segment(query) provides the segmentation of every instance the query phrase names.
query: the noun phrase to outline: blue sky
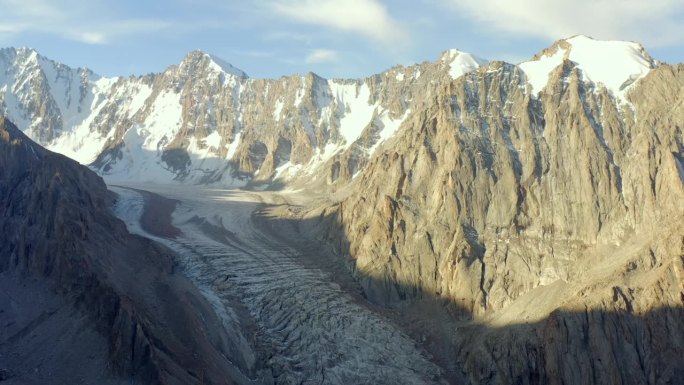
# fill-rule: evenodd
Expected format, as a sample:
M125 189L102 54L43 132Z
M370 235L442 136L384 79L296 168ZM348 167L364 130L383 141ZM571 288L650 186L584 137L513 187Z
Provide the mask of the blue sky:
M395 0L269 0L252 1L168 0L163 1L119 0L0 0L0 46L31 47L48 57L74 67L86 66L100 74L110 76L162 72L167 66L178 63L187 52L197 49L219 56L254 77L278 78L283 75L312 71L327 78L342 77L348 78L363 77L380 72L397 64L409 65L418 62L436 60L443 50L455 48L492 60L504 60L515 63L527 59L556 40L576 34L585 34L598 39L638 40L656 58L672 64L684 61L684 1L678 0Z

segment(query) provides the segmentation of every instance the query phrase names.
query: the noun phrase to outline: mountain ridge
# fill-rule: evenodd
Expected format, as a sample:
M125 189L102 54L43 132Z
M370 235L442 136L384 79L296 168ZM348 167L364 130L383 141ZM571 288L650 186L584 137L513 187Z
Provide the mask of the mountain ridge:
M438 84L454 80L483 66L491 69L486 60L457 50L445 50L436 61L408 66L398 66L364 79L325 79L315 74L285 76L278 79L251 79L242 71L209 54L195 49L161 73L142 76L103 78L86 69L74 70L45 58L42 66L13 67L10 59L4 62L8 76L0 79L0 96L3 111L26 133L41 144L92 166L102 175L114 180L134 177L141 181L204 183L227 185L263 184L278 180L304 183L314 174L327 184L345 183L353 178L382 143L394 136L419 103L434 94ZM528 70L533 95L548 80L548 73L561 63L555 59L541 69ZM629 87L615 91L608 81L612 93L622 100ZM599 87L600 77L584 75L587 81ZM23 55L41 57L35 50L19 49ZM519 68L531 67L536 62L525 62ZM570 41L578 36L555 43L552 47ZM590 40L593 44L615 43Z

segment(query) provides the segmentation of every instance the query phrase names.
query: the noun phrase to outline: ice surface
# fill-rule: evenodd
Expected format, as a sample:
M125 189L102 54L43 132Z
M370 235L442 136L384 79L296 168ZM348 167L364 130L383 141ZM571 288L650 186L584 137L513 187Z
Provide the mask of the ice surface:
M127 131L123 139L125 144L121 151L122 158L117 162L112 164L110 170L103 174L106 181L120 183L132 180L144 182L163 183L168 183L173 180L175 174L161 163L157 155L157 151L151 151L147 149L148 144L151 133L140 125L136 125Z
M283 106L284 108L284 103L282 99L278 99L275 105L273 115L274 120L278 121L280 120L280 116L282 112Z
M384 111L380 114L379 118L382 129L379 133L380 138L377 143L374 144L369 151L371 154L385 141L389 139L394 136L399 129L402 123L406 120L407 116L409 116L411 111L407 110L404 115L396 119L391 119L389 111Z
M286 178L294 176L304 167L300 164L293 164L290 160L281 165L276 168L274 178L272 179Z
M576 63L581 72L582 80L603 85L616 97L624 100L625 94L632 84L647 74L651 69L655 67L655 63L638 43L621 41L605 41L595 40L586 36L579 35L565 40L569 44L569 48L563 48L559 46L557 51L550 55L545 55L537 60L525 62L518 65L526 74L535 96L548 83L549 73L560 64L565 58Z
M474 55L460 51L456 49L452 49L445 52L441 57L443 61L449 64L450 68L449 73L453 80L480 67L488 63L488 60L480 58Z
M232 159L240 143L241 136L241 132L238 132L235 136L234 140L229 144L227 146L227 152L226 159Z
M179 94L167 90L159 94L152 105L152 110L149 116L144 123L144 128L148 134L145 138L144 149L157 152L160 148L160 144L164 139L169 141L176 136L182 122L182 111Z
M548 83L550 72L562 63L565 52L566 51L558 49L553 55L547 56L543 56L537 60L521 63L519 66L523 71L527 77L527 80L531 87L533 95L537 95Z
M131 87L129 95L129 106L128 110L131 116L136 113L143 108L146 101L150 96L152 92L152 88L145 84L135 84Z
M203 139L205 145L216 150L218 150L221 142L221 135L217 132L219 131L215 131L213 132Z
M638 43L618 41L599 41L580 35L567 40L572 46L568 59L579 64L585 79L597 83L601 83L616 96L623 96L625 88L648 73L654 66L652 59L646 57L644 49Z
M158 238L144 232L136 223L141 214L141 197L116 189L121 198L117 204L117 213L127 224L130 230L159 241L177 252L179 268L204 294L224 321L225 327L240 330L241 323L232 308L238 300L259 332L247 343L269 348L264 352L277 383L346 384L423 384L442 383L442 372L400 328L361 304L332 280L331 274L318 269L307 267L304 258L325 258L317 248L299 248L297 233L289 228L279 228L277 237L259 225L259 215L253 215L262 206L261 202L288 201L297 197L257 192L187 186L132 185L137 189L150 190L181 201L173 215L173 224L183 232L177 239Z
M347 145L350 145L358 139L363 131L371 121L374 113L376 109L376 105L369 103L370 93L369 87L365 84L339 84L335 82L330 82L330 88L339 105L344 106L343 115L340 120L339 134L344 137Z
M235 67L222 59L210 54L205 54L211 61L214 65L216 69L229 74L239 77L244 78L248 78L247 74L243 71Z

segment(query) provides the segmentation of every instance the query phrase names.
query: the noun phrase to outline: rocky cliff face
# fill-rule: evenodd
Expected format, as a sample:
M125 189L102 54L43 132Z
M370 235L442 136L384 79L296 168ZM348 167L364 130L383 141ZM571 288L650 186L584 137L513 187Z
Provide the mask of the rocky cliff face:
M496 62L452 81L433 86L430 96L408 116L401 133L372 158L351 195L336 206L324 210L334 218L324 238L348 257L370 300L389 305L412 299L439 298L449 303L453 317L462 321L450 344L456 347L453 358L474 383L666 383L680 379L681 357L683 328L675 320L684 305L684 205L683 130L684 66L660 65L630 87L617 92L590 78L591 70L566 55L549 72L548 81L540 90L530 85L529 67Z
M163 73L131 78L101 78L86 70L74 70L49 60L28 49L6 49L0 52L0 65L7 75L0 79L2 110L30 137L48 148L93 166L100 173L112 179L167 182L174 180L189 183L216 183L226 185L240 185L252 181L308 179L310 174L319 172L324 182L347 181L361 169L378 144L392 136L414 104L423 99L426 85L445 80L476 68L485 61L455 50L447 51L437 62L392 69L364 80L326 80L314 74L288 76L277 80L249 79L246 74L215 57L198 51L189 53L179 65L170 67Z
M249 362L249 352L242 351L234 344L211 307L194 286L174 271L174 262L170 252L143 238L130 235L122 221L115 218L108 209L112 199L102 181L96 174L66 157L49 152L26 138L15 126L3 119L0 123L0 232L3 238L0 248L0 274L25 279L23 288L35 279L43 284L47 282L67 306L74 307L87 316L108 341L108 365L121 377L144 383L174 384L247 382L249 377L256 377L254 364ZM6 343L30 336L31 329L51 318L55 312L44 314L25 328L10 336ZM33 373L22 373L10 368L21 380L29 381ZM13 303L14 307L30 307L32 303ZM30 357L34 362L41 353L33 352ZM74 376L78 375L78 369L74 368Z

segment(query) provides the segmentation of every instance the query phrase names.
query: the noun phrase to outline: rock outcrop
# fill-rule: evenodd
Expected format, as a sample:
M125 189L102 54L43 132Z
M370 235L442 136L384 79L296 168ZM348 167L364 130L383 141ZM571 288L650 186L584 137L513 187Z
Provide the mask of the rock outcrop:
M36 281L53 289L64 304L87 316L108 342L108 364L119 377L143 383L178 384L212 384L244 383L256 378L256 370L248 352L241 351L231 340L210 305L193 285L174 269L174 258L171 252L146 239L128 234L124 224L109 212L113 197L101 179L92 171L63 156L49 152L31 141L10 122L3 119L0 123L0 231L2 238L0 245L0 271L4 276L24 280L24 286ZM28 380L33 373L23 373L12 368L1 368L11 370L13 375ZM53 313L44 313L37 322L45 322ZM24 338L21 330L8 339ZM32 305L17 303L19 307ZM73 368L75 376L79 368Z
M628 91L624 102L600 84L587 82L576 62L565 60L551 72L548 83L537 96L532 93L521 68L497 61L448 83L433 85L430 95L407 119L400 133L371 159L348 198L315 214L330 217L322 237L347 258L370 300L390 306L432 297L445 301L458 325L458 333L441 337L450 338L456 364L475 383L665 383L681 381L683 328L679 322L684 304L684 171L684 138L681 124L684 120L684 66L663 65L653 70Z

